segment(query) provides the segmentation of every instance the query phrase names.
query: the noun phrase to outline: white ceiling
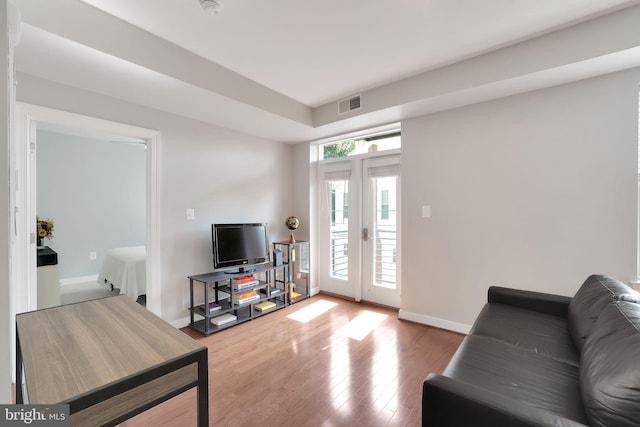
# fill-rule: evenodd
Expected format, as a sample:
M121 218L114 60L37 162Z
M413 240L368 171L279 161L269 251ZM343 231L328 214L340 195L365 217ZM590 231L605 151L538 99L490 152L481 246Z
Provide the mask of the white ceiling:
M23 23L22 41L16 49L16 64L25 81L33 76L270 139L288 142L307 141L395 121L441 108L475 102L498 96L488 94L490 80L477 83L483 94L473 94L462 84L447 97L436 91L411 97L405 94L426 91L439 80L428 77L465 60L599 16L640 3L636 0L328 0L314 2L299 0L221 0L225 9L214 17L204 14L197 0L11 0L21 12ZM366 107L374 103L376 96L395 99L354 116L326 118L329 104L348 95L367 92L373 96L363 98ZM581 68L574 79L640 65L640 52L628 50L625 66L602 67L603 54L593 53L584 58L600 56L599 66L602 71L587 73ZM521 75L530 75L527 91L544 85L535 65ZM517 93L514 79L505 79L499 96ZM547 85L560 83L558 72L565 63L555 59L554 80ZM410 91L402 82L413 82Z
M543 33L630 2L623 0L336 0L311 1L297 0L220 0L224 7L222 13L213 17L203 14L198 0L82 0L87 3L140 28L311 107L316 107L331 101L416 74L435 67Z

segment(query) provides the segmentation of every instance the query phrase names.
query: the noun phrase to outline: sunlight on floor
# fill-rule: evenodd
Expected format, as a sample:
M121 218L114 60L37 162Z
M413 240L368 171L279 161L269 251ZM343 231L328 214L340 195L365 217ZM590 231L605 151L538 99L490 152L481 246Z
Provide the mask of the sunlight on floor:
M315 318L326 312L338 304L324 300L319 300L287 316L287 318L298 321L302 323L306 323Z
M348 340L336 335L332 335L331 354L331 368L329 373L330 383L331 401L333 406L336 411L340 411L343 415L351 413L351 401L352 397L351 390L351 367L350 362Z
M399 407L398 394L400 388L398 374L399 376L399 368L398 341L395 329L391 329L382 334L376 334L374 339L375 345L375 356L373 359L371 383L374 385L371 395L373 402L373 406L380 415L382 419L390 419L397 412Z
M360 341L363 339L389 316L384 314L368 311L364 311L339 330L338 333L353 339Z

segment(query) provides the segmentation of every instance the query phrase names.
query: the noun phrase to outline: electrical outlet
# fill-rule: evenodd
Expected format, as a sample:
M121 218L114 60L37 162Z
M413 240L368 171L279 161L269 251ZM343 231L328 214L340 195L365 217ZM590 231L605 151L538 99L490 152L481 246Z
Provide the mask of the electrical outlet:
M95 251L91 251L93 252L90 252L89 257L90 260L96 260L97 258L97 253Z
M195 212L194 208L187 208L186 211L186 220L194 220L195 218Z

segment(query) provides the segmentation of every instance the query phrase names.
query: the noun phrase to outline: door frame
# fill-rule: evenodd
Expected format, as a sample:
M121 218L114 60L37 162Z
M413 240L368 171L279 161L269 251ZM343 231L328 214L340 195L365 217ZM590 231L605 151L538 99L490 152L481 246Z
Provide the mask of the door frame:
M316 205L318 210L317 233L319 242L318 247L318 285L319 289L353 298L358 302L362 300L364 284L362 278L362 230L363 181L362 177L364 161L394 157L401 159L401 148L379 152L359 154L358 155L318 161L316 180L318 184ZM324 251L327 243L323 230L323 213L324 204L322 199L325 195L324 172L350 169L351 178L349 182L350 203L349 208L349 220L355 221L349 232L350 245L349 250L350 255L354 252L353 259L349 259L350 276L348 293L342 294L324 283L327 274L323 269L327 264L327 255ZM357 273L357 278L351 276ZM357 177L354 182L353 177Z
M160 225L159 221L160 195L160 151L161 133L157 131L83 115L20 102L17 105L17 130L14 145L16 152L16 168L14 172L17 184L16 201L10 208L16 213L16 244L12 251L11 261L15 279L13 290L16 314L37 309L37 264L35 250L35 222L36 168L35 161L30 154L34 147L37 122L46 122L67 127L145 139L146 147L146 236L147 258L146 263L147 293L146 308L161 317Z

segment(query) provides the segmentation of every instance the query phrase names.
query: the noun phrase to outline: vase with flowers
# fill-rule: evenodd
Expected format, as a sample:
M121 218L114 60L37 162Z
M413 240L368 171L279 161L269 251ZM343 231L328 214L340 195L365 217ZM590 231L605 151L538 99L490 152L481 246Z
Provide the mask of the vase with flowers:
M36 221L37 230L36 228L37 242L38 249L44 248L43 241L44 238L53 239L54 221L50 219L41 219L37 216Z

